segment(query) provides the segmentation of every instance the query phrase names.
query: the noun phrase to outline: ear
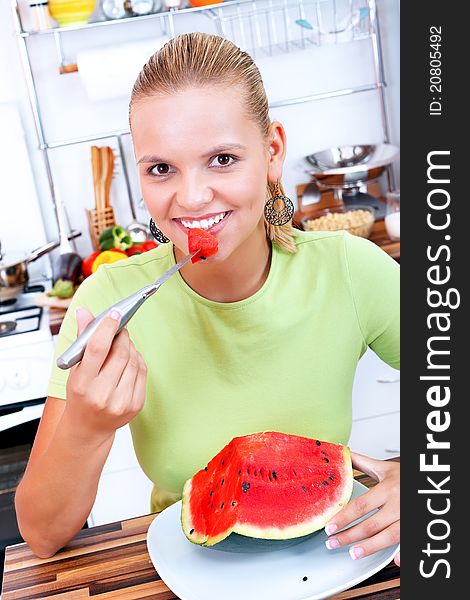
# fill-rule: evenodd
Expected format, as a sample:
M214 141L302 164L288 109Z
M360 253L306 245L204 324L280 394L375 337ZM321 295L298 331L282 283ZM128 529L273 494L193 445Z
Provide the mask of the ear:
M277 121L273 121L270 126L269 141L268 154L269 152L268 173L268 179L273 182L280 180L282 175L282 171L286 153L286 135L283 125Z

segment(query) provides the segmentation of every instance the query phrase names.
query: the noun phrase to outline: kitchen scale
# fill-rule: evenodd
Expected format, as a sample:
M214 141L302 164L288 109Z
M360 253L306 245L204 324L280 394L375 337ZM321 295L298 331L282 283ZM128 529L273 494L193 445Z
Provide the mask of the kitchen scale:
M319 191L334 190L336 195L341 199L346 207L353 205L360 205L372 207L375 211L375 219L384 218L386 211L385 203L374 196L360 189L379 179L386 169L398 155L400 149L389 144L379 145L358 145L337 147L315 153L307 156L306 160L312 168L307 172L314 178Z

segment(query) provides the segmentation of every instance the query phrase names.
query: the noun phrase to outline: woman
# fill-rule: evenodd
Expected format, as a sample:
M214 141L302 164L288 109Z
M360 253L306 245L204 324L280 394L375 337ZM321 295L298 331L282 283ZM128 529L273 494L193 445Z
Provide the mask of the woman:
M47 402L26 473L17 491L16 504L21 533L36 554L48 558L77 533L91 511L100 474L118 428L130 422L136 454L143 469L155 484L150 508L157 512L180 498L183 483L235 436L269 429L347 444L351 426L351 392L356 364L368 345L394 368L399 363L398 294L398 265L371 242L343 233L305 233L294 230L290 221L281 226L268 223L264 215L275 223L273 196L283 191L280 182L286 150L286 136L281 123L269 119L267 99L259 72L250 57L225 39L197 32L176 37L150 59L135 82L130 105L130 124L143 195L160 241L171 240L152 251L102 268L81 285L63 322L56 354L62 353L95 315L137 289L153 281L188 252L188 230L193 227L207 228L219 241L218 253L205 261L187 265L166 282L113 341L120 315L112 312L92 338L81 363L68 372L53 368ZM380 482L361 498L350 502L327 527L329 549L353 542L351 558L360 558L397 542L399 535L398 466L353 454L354 466L374 476ZM334 536L334 532L379 506L379 512L348 531Z

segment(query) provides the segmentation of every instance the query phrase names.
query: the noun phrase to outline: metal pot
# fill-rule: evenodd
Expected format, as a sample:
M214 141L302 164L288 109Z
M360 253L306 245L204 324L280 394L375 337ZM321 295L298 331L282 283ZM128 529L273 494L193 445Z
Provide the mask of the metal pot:
M42 256L58 247L61 242L55 241L49 243L34 250L27 257L20 257L20 255L14 255L10 256L2 254L0 241L0 301L4 301L15 297L22 292L24 285L28 282L29 278L27 267L29 263L34 261ZM81 232L72 232L68 238L71 239L80 236Z

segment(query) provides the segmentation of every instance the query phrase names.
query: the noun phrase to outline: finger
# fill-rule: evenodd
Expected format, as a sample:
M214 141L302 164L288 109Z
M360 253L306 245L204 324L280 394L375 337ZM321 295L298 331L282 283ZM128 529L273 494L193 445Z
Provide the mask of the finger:
M131 354L130 350L131 342L127 329L125 327L114 339L108 355L100 371L100 378L102 377L105 382L112 383L116 389L124 371L128 364Z
M352 467L368 475L376 481L380 480L382 461L375 459L369 457L355 452L351 452Z
M325 530L328 535L334 534L345 527L349 525L356 520L364 516L373 510L382 506L385 502L387 498L384 489L378 486L371 489L364 494L352 500L325 525Z
M132 411L135 415L139 413L143 406L145 402L146 397L147 377L147 370L146 365L142 357L139 354L139 369L134 388L133 396L132 401Z
M76 311L77 333L77 336L81 334L86 327L94 318L93 314L85 308L78 308Z
M118 311L112 310L109 315L104 318L88 342L82 359L77 370L85 381L90 381L96 377L107 357L119 326L121 315Z
M122 373L118 384L116 388L116 409L125 412L131 412L132 399L139 370L139 360L136 352L131 342L129 350L129 359Z
M395 561L396 566L400 567L400 552L399 552L395 555L394 559L394 563Z
M325 542L328 549L335 549L362 540L369 538L383 530L399 519L399 514L394 511L385 509L375 512L375 513L354 526L346 530L331 537Z
M400 524L398 520L388 527L372 537L362 541L360 544L355 544L349 548L350 557L354 560L368 556L378 551L399 543L400 539Z

